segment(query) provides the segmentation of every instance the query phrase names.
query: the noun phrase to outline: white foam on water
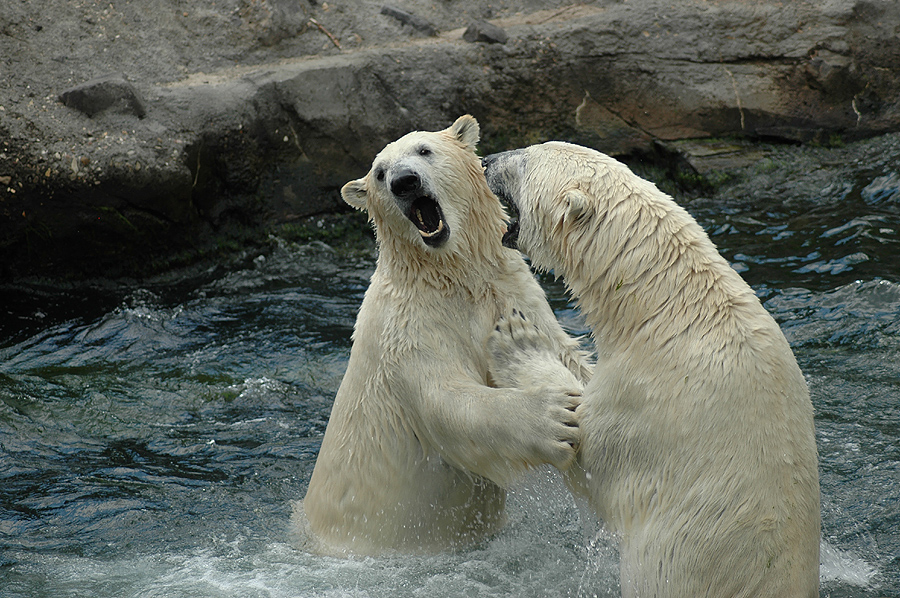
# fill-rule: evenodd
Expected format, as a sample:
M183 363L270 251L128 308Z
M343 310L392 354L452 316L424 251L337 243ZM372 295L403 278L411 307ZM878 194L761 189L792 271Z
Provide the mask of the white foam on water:
M428 556L399 556L383 558L333 558L302 553L287 542L233 535L229 539L199 538L167 553L142 554L152 543L132 553L115 556L44 555L24 552L14 555L16 574L23 588L42 587L46 596L89 595L93 597L188 598L372 598L530 597L585 598L618 594L616 555L607 538L587 539L575 504L554 472L540 471L510 492L508 527L495 538L471 549ZM13 596L34 596L24 591Z
M98 598L411 598L502 597L597 598L620 595L616 539L597 527L578 507L554 471L540 470L512 489L509 498L509 526L495 538L469 550L426 556L399 556L383 558L333 558L303 553L285 541L235 534L225 537L198 538L168 552L145 554L148 544L132 553L110 556L51 555L27 552L11 555L16 573L10 596L33 598L35 588L41 588L40 597L86 595ZM821 575L824 597L839 589L842 596L864 596L879 571L861 558L823 542Z
M820 546L820 579L823 585L832 584L836 582L857 587L868 587L878 572L874 566L850 553L834 547L824 540Z
M462 596L592 598L619 595L617 554L614 539L601 533L585 544L557 545L561 538L548 536L544 542L534 540L543 530L532 527L501 535L484 546L466 552L424 556L342 559L305 554L284 542L257 543L242 538L225 545L193 549L183 553L137 555L109 560L91 557L23 554L16 567L25 587L42 587L46 596L89 595L96 597L187 598L437 598ZM823 542L821 577L825 596L835 587L869 587L878 570L860 558ZM521 526L528 514L519 512L513 526Z

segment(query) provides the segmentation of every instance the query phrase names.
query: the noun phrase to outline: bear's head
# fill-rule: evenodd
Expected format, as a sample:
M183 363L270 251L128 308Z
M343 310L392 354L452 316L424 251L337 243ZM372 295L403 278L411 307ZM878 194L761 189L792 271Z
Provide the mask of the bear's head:
M593 150L562 142L549 142L520 149L489 155L483 159L484 173L489 186L496 195L512 211L513 217L503 241L508 247L519 248L530 256L533 264L544 270L556 270L560 276L568 264L581 261L579 254L583 244L590 245L605 212L605 203L600 199L605 193L594 193L608 182L611 159Z
M428 257L462 257L495 252L500 246L499 242L505 222L503 208L487 186L475 148L479 138L479 125L473 116L465 115L456 120L448 129L435 132L412 132L389 144L377 155L366 177L346 183L341 191L342 197L352 207L367 211L376 229L380 245L389 244L406 255L417 255L419 260Z

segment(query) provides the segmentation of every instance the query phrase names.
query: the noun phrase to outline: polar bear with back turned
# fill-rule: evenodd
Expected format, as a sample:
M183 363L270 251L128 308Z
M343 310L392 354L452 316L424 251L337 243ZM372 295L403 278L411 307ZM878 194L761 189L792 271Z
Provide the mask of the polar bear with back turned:
M781 331L750 288L720 255L698 223L669 197L610 157L580 146L553 142L486 157L485 175L491 189L520 213L509 233L536 266L562 277L591 329L599 360L577 413L583 437L577 464L566 477L572 491L584 495L603 524L620 537L620 574L625 597L757 597L812 598L818 596L820 523L817 461L812 408L805 380ZM512 369L507 341L501 368Z

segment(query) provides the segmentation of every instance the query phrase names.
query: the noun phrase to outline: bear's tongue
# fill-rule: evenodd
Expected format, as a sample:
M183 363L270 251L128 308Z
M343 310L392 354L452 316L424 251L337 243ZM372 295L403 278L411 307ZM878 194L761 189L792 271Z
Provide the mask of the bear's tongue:
M409 215L410 219L419 230L421 235L426 238L435 236L443 230L444 224L439 206L434 200L428 197L420 197L413 202Z

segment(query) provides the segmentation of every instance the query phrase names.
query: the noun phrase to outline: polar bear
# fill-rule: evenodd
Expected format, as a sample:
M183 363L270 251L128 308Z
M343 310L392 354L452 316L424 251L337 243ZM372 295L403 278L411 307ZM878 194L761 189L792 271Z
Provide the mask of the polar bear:
M335 398L331 415L304 501L294 506L294 522L305 549L326 553L368 555L393 552L430 552L464 546L494 534L504 521L505 487L524 469L548 463L564 470L572 463L579 434L574 418L582 383L589 378L591 366L579 346L558 324L543 292L520 253L501 245L507 215L487 186L475 148L480 133L477 121L468 114L440 132L413 132L386 146L376 157L367 176L344 185L341 197L353 207L366 211L375 228L379 252L376 268L358 314L347 370ZM496 322L512 305L524 310L555 347L554 358L566 364L565 373L526 390L491 387L485 343Z
M510 225L508 244L518 243L536 266L562 277L591 329L598 360L577 412L582 437L577 464L566 475L573 492L583 495L606 527L620 538L620 578L623 595L641 597L818 597L820 524L819 490L812 407L805 381L782 331L741 277L731 268L696 221L672 199L610 157L576 145L552 142L485 157L485 175L492 191L519 211L518 221ZM552 351L540 359L537 337L519 318L508 318L491 339L495 381L527 388L554 368ZM517 366L515 334L524 340L523 367Z

